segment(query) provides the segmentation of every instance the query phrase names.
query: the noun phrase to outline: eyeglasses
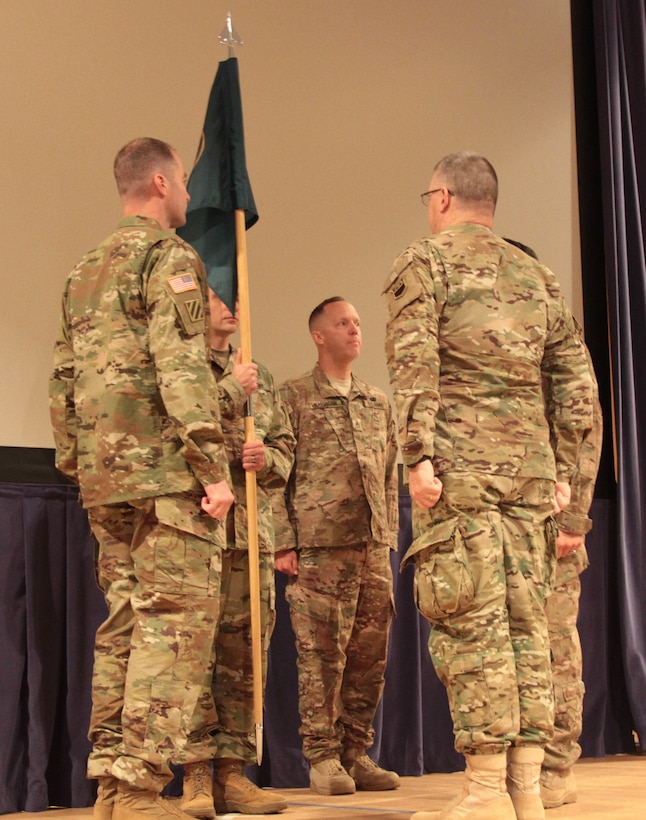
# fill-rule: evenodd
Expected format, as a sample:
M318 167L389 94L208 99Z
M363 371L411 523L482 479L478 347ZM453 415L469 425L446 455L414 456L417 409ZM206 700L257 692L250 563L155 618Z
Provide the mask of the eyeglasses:
M449 196L454 196L454 192L448 189L440 187L428 191L420 195L421 200L423 205L427 207L429 203L431 195L442 190L446 190Z

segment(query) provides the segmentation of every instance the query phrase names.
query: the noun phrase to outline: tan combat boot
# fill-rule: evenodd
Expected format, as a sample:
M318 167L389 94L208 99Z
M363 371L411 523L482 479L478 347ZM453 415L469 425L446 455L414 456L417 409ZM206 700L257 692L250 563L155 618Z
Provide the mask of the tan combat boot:
M400 779L397 773L380 767L364 752L355 756L345 757L342 762L344 768L353 779L357 789L374 791L395 789L400 786Z
M117 793L118 780L112 776L104 776L97 778L98 782L97 795L93 810L93 820L112 820L113 805L116 799Z
M327 795L352 794L357 790L353 779L341 765L339 758L329 758L324 760L311 763L310 772L310 789L315 793Z
M183 792L181 808L185 813L197 818L207 818L211 820L217 816L214 806L212 783L212 775L210 763L205 760L191 764L184 764Z
M441 811L427 812L418 812L412 815L411 820L516 820L516 815L512 801L506 789L507 758L505 753L489 755L465 755L467 766L465 774L466 779L463 791Z
M577 801L577 790L573 772L571 768L560 770L554 770L543 768L540 775L540 793L544 808L555 808L565 804L573 803Z
M125 783L120 781L118 787L118 793L113 807L112 820L194 820L191 816L186 814L169 801L161 797L158 792L134 788Z
M269 789L261 789L250 781L244 774L244 762L237 759L223 758L214 760L213 783L213 790L215 807L218 812L238 812L244 814L269 814L278 813L287 808L287 802L282 795Z
M539 781L544 754L544 749L537 746L518 746L509 748L507 755L508 759L507 772L507 788L512 800L518 820L544 820L545 816L543 804L541 799Z

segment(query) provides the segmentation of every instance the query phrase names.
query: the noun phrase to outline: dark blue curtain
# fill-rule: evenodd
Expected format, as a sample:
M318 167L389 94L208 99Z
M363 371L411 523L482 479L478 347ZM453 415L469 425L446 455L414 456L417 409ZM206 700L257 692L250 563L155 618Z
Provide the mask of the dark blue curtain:
M85 778L90 745L86 737L90 711L94 632L106 613L105 602L94 580L93 547L86 515L78 503L76 489L68 486L11 484L0 483L0 813L41 811L51 806L84 807L93 801L93 784Z
M644 597L646 574L646 426L646 310L646 269L642 196L646 194L646 4L641 0L575 0L572 5L582 246L583 266L586 339L596 347L595 365L603 375L608 368L606 420L607 444L614 440L617 517L616 534L616 567L620 640L629 702L635 729L644 745L646 737L646 604ZM590 45L587 61L584 55L586 38ZM606 464L605 486L611 485Z

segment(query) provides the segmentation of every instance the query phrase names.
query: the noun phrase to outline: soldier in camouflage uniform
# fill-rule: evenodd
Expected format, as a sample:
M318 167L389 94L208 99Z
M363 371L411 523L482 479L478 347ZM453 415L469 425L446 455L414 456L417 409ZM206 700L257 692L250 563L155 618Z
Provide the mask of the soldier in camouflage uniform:
M80 261L67 280L50 390L51 412L59 468L77 483L99 546L98 571L110 613L96 635L88 776L100 780L94 815L98 820L136 820L140 818L189 818L159 795L171 777L170 760L191 761L213 755L214 704L203 704L204 722L193 724L205 677L210 674L217 621L224 528L221 523L233 501L216 394L207 345L206 281L203 266L191 247L176 236L173 229L184 224L188 197L184 168L176 152L162 141L145 138L128 143L116 156L114 171L125 214L114 233Z
M447 156L436 167L426 195L432 237L413 244L397 260L385 286L388 308L386 354L399 417L400 437L414 508L414 539L405 559L416 564L415 591L418 609L432 624L429 646L437 673L447 688L457 747L467 757L466 785L461 795L440 813L418 812L415 820L471 818L535 820L544 816L538 782L545 746L553 734L553 701L545 604L556 557L556 528L551 513L566 506L582 440L592 425L592 388L583 344L552 272L492 233L498 177L484 157L466 153ZM549 416L545 411L543 380L547 391Z
M257 762L254 725L246 485L245 470L256 471L258 540L260 560L261 625L264 663L275 620L274 533L270 494L283 491L291 469L295 441L270 373L261 363L241 364L240 353L228 341L238 328L238 320L216 294L210 289L210 341L212 366L217 382L221 418L235 499L227 519L227 547L223 553L219 627L215 647L215 665L212 686L218 721L212 786L210 764L205 761L184 766L184 796L181 809L197 817L215 817L214 804L218 812L241 812L245 814L264 814L280 812L288 806L286 801L279 793L258 788L244 774L244 766ZM251 395L256 439L245 443L244 421L246 402Z
M291 576L287 591L298 656L299 704L304 755L310 762L311 790L324 794L352 793L356 789L391 789L399 786L398 774L379 768L365 752L373 743L372 721L383 690L389 628L392 611L392 580L389 551L396 548L398 523L397 450L394 420L387 396L352 375L352 363L361 351L360 320L353 306L336 296L315 308L310 318L310 332L318 350L318 364L307 374L284 383L279 389L296 437L295 460L286 493L286 507L276 508L276 519L282 519L282 528L277 527L277 568Z
M546 746L540 779L541 795L545 808L554 808L566 803L576 802L577 795L572 766L580 758L581 748L578 741L582 728L584 685L581 648L577 625L581 587L580 575L589 565L584 536L593 526L588 514L592 501L601 452L603 427L602 414L598 398L598 390L591 360L587 355L594 388L593 427L583 442L577 466L571 480L571 503L555 517L559 531L557 543L558 557L553 591L547 601L546 610L552 660L551 664L555 705L555 734Z
M603 420L592 359L586 347L586 356L593 387L593 425L583 442L576 467L571 480L571 500L569 505L555 517L558 528L557 551L558 558L553 590L546 603L555 707L555 731L553 737L546 746L540 779L541 796L545 808L554 808L567 803L576 802L577 794L572 768L582 751L578 741L582 729L583 702L584 690L581 646L577 627L581 584L579 576L589 565L584 536L593 526L588 514L593 498L594 488L601 455L603 431ZM521 243L508 239L512 243L537 260L537 255L531 248ZM583 332L577 324L578 335L583 339Z

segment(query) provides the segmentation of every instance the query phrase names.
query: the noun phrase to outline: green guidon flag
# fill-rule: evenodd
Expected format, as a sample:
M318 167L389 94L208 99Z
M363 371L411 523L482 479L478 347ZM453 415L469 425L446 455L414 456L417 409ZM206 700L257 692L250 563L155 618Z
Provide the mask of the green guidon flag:
M237 58L230 58L219 63L209 100L202 134L195 164L188 180L188 189L191 199L188 206L186 225L176 232L195 248L205 265L209 285L234 313L237 296L237 266L236 261L235 210L244 210L247 230L259 220L246 168L242 109Z

